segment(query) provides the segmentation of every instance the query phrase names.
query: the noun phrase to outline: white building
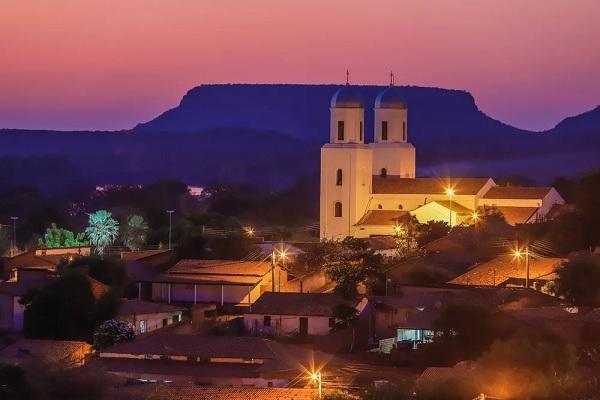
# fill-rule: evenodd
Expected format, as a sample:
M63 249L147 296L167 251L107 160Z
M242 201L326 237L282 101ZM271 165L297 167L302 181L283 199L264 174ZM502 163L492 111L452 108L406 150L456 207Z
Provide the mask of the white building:
M433 220L447 221L451 226L472 222L472 216L479 206L494 205L511 216L507 221L512 224L532 222L543 219L553 205L565 202L553 188L522 188L516 193L513 188L501 188L490 178L415 178L415 147L408 142L408 107L402 99L401 89L391 86L377 96L374 106L374 142L365 144L364 105L356 88L346 85L333 95L330 106L330 141L321 148L320 234L322 239L341 239L347 236L366 237L381 235L392 235L401 218L408 212L414 215L423 223Z

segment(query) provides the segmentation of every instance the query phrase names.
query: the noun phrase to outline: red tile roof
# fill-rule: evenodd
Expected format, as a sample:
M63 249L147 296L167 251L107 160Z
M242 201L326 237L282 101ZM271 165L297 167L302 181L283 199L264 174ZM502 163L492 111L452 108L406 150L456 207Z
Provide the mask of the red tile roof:
M409 215L409 211L393 210L368 210L365 214L355 225L359 226L368 225L375 225L394 226L398 225L401 221Z
M117 394L122 393L126 391L134 400L151 398L157 400L170 400L174 399L183 400L314 400L315 396L315 390L310 388L306 389L294 388L266 388L244 387L211 387L183 386L139 385L116 390Z
M550 187L523 187L511 186L505 187L501 186L491 187L489 191L484 194L483 198L488 199L543 199L552 188Z
M261 277L271 270L271 266L270 262L250 261L222 260L182 259L168 270L168 274L192 274L215 275L229 275L252 276Z
M506 256L501 256L475 266L464 274L450 281L451 284L492 286L496 286L505 282L511 278L524 279L526 276L525 260L519 262L511 255ZM556 268L561 264L562 260L558 258L543 258L531 257L530 262L530 279L552 279Z
M122 343L102 350L99 354L105 356L109 353L137 355L178 356L187 356L203 358L218 358L273 359L274 355L264 339L248 337L208 336L175 334L171 333L159 333L142 338L139 338L130 342Z
M491 178L457 178L449 180L442 178L417 178L373 177L373 183L372 192L375 194L445 194L446 188L451 187L454 189L456 195L474 195L478 193Z
M120 307L118 313L121 316L146 314L163 313L173 313L184 310L184 308L171 305L163 303L157 303L148 301L134 300L123 299Z
M284 315L313 316L333 316L332 310L335 306L342 303L350 304L334 294L318 293L264 292L252 306L251 314Z
M33 358L37 358L50 362L60 363L69 366L78 366L84 363L86 355L90 354L92 350L92 346L84 342L76 341L42 340L26 339L21 339L6 347L0 351L0 361L6 362L17 363Z
M502 206L500 207L496 207L498 211L500 211L508 224L512 225L528 223L535 215L539 208L535 207L506 207Z

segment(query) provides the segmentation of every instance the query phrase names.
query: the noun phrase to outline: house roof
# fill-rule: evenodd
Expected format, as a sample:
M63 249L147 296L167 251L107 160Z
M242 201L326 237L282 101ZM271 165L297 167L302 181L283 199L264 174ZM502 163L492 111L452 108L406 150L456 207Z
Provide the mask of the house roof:
M528 223L536 213L540 209L536 207L506 207L502 206L500 207L496 207L498 211L500 211L508 224L512 225Z
M163 313L173 313L184 310L184 308L162 303L149 302L149 301L123 299L117 315L123 316L132 315L148 314Z
M214 275L229 275L250 276L261 277L270 271L272 265L268 262L254 261L219 260L183 259L182 259L166 272L169 274L191 274Z
M456 378L466 378L470 376L474 373L476 366L473 361L462 361L451 367L427 367L418 378L419 383L426 381L438 381Z
M474 211L454 201L444 200L435 200L428 203L421 207L424 207L432 203L436 203L442 206L447 209L452 211L458 214L470 214Z
M130 342L122 343L105 349L100 352L100 356L107 356L107 353L119 354L171 356L187 356L203 358L218 358L273 359L275 355L266 344L266 340L252 337L208 336L175 334L171 333L160 333L137 339Z
M450 281L451 284L492 286L497 286L502 284L511 278L526 279L526 272L525 263L522 259L520 262L511 255L506 255L497 257L489 261L476 265L464 274ZM563 261L559 258L552 258L530 257L530 279L553 279L555 270Z
M152 399L161 400L169 400L173 399L186 400L278 400L313 400L315 396L315 391L311 388L286 388L264 387L246 387L186 386L138 385L120 389L118 393L125 391L133 400L142 399L147 399L149 395Z
M408 178L384 177L373 176L372 191L375 194L444 194L447 187L453 187L456 195L474 195L478 193L491 178L458 178L450 180L442 178Z
M35 249L9 258L4 258L4 268L8 271L18 268L38 269L55 270L60 260L66 256L64 255L35 255Z
M172 251L168 249L158 249L156 250L152 250L130 251L125 251L121 252L121 259L128 261L131 260L139 260L159 254Z
M368 210L360 220L355 224L356 226L369 225L376 225L393 226L398 225L398 223L409 215L409 211L395 210Z
M491 188L484 194L483 199L543 199L553 187L528 187L506 186L496 186Z
M340 304L348 304L348 302L333 294L319 293L302 293L280 292L264 292L252 306L252 314L281 315L316 316L332 316L332 312L334 307Z
M0 360L6 362L17 362L26 360L33 357L40 358L46 361L55 362L74 366L82 364L86 355L92 352L92 346L84 342L76 341L42 340L26 339L21 339L6 347L0 351Z

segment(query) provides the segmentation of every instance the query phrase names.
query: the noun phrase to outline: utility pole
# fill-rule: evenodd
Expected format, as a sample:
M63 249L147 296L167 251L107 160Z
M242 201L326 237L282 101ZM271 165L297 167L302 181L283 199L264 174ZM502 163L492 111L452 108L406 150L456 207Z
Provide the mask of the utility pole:
M20 218L16 216L11 216L10 218L13 222L13 236L11 248L11 257L15 256L17 244L16 239L16 221Z
M271 262L271 270L272 288L272 292L275 292L275 251L273 241L272 242Z
M169 215L169 226L168 245L168 249L171 250L172 248L172 215L174 212L174 210L166 210L166 211Z
M529 248L528 244L525 248L526 269L526 288L529 288L530 268L530 261Z

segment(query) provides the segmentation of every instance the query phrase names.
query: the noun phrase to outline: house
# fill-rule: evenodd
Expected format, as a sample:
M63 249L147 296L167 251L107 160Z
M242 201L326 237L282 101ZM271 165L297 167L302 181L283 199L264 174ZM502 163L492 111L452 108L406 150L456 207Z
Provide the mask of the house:
M544 220L546 216L556 204L565 204L564 200L554 188L550 187L526 187L506 186L504 187L496 186L487 191L480 201L481 206L495 206L502 213L509 224L513 224L533 222ZM518 215L522 219L515 219Z
M170 325L174 323L182 321L183 307L178 307L162 303L157 303L140 300L131 300L123 299L117 315L115 319L130 323L136 335L147 333Z
M447 222L449 226L454 226L464 224L471 224L473 221L473 217L474 209L464 206L456 201L444 200L433 200L411 211L411 214L415 216L420 223L426 223L432 221L440 221Z
M465 273L449 281L450 284L482 286L517 286L524 287L527 274L525 260L509 255L502 255L491 260L474 266ZM553 281L556 277L555 271L562 263L564 259L556 258L534 257L530 255L529 270L530 287L531 286L540 290L548 283Z
M434 321L440 316L444 308L452 304L477 304L499 310L515 310L524 308L543 307L551 307L560 304L558 299L541 293L522 288L478 287L451 285L429 286L402 285L398 295L388 296L369 296L363 311L368 328L368 343L378 345L379 352L388 353L396 346L405 345L414 348L421 344L432 340L436 333Z
M10 280L4 282L0 282L0 332L19 332L23 330L24 313L25 307L19 303L21 299L30 289L39 289L53 282L56 278L49 270L35 268L31 269L28 268L14 269Z
M23 363L43 361L41 362L57 363L65 367L79 367L84 365L86 359L92 352L92 346L87 343L79 341L44 340L24 339L20 339L9 345L0 351L0 363L6 363L18 365Z
M202 303L245 305L252 304L264 291L281 288L287 281L287 272L277 265L273 271L269 261L246 261L184 259L179 261L174 265L165 269L159 266L147 265L145 259L127 263L128 272L132 282L136 285L139 299L170 303L174 302L191 304Z
M167 333L155 333L132 341L115 345L98 352L98 356L89 362L90 368L103 370L122 377L145 382L167 382L175 384L189 384L223 386L273 387L286 387L293 378L298 375L298 371L285 363L279 354L274 351L268 340L248 337L212 336L186 335Z
M252 306L248 313L244 314L244 324L247 332L254 335L324 335L328 334L338 321L335 316L333 311L336 306L342 304L356 306L356 303L345 301L336 295L325 293L301 293L265 292Z

